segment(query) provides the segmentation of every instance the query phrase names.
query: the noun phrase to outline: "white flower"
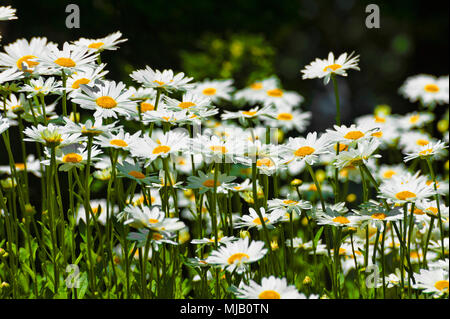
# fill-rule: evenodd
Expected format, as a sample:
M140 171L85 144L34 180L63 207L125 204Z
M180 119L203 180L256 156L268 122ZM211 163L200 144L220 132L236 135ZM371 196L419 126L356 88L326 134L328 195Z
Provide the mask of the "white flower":
M5 53L0 53L0 65L9 67L30 73L39 73L44 70L36 59L40 58L48 45L53 46L56 44L52 43L48 43L47 38L33 37L29 42L25 39L20 39L4 47Z
M239 287L235 293L237 298L244 299L306 299L306 296L298 292L295 285L288 285L286 278L275 278L273 275L268 278L261 278L261 286L251 279L248 286L242 282Z
M253 208L249 208L249 215L244 215L240 217L240 221L235 224L235 228L247 227L252 228L250 227L255 227L259 229L263 228L261 219ZM269 229L274 228L274 224L278 222L284 215L284 211L280 209L277 209L267 214L263 206L260 209L260 213L264 222L265 226Z
M406 157L405 155L404 161L407 162L413 159L418 158L432 158L441 153L444 149L449 147L445 145L445 142L438 141L435 143L431 142L428 144L421 146L416 146L415 150L411 152L406 152Z
M27 98L38 95L43 94L41 95L56 94L61 94L62 90L62 82L57 80L53 77L49 77L45 79L41 76L37 79L31 79L29 84L24 85L21 91L25 92L29 92Z
M438 78L431 75L420 74L407 78L405 82L399 90L400 93L406 98L407 98L412 102L421 101L424 105L437 104L449 104L449 76L442 76Z
M103 38L95 39L91 39L81 38L73 43L76 47L77 46L88 48L94 51L113 50L117 50L117 44L127 41L127 39L119 39L123 34L119 31L111 34Z
M52 73L62 74L60 72L65 72L67 74L71 74L74 72L81 71L87 67L95 67L95 61L98 55L98 54L88 49L70 44L66 42L63 46L63 50L59 50L57 46L47 46L41 57L38 57L37 61L42 63L42 67L48 67Z
M102 147L106 148L111 147L117 149L125 150L129 150L132 144L137 142L140 136L141 130L132 135L130 133L126 132L121 128L117 133L108 133L105 135L97 136L94 141L94 143Z
M97 118L111 118L109 117L117 118L117 115L124 115L126 116L130 114L136 113L136 103L130 99L132 92L125 90L125 85L121 82L117 83L114 81L103 81L100 85L96 85L94 88L82 87L82 92L78 93L71 101L78 104L83 108L93 110L95 110L94 117Z
M196 83L194 88L192 92L198 95L204 96L210 98L213 102L217 102L221 100L221 99L226 100L231 100L231 93L234 89L232 86L234 80L207 80L205 81Z
M159 157L164 158L172 154L176 154L183 148L184 148L187 140L187 136L184 132L169 131L163 135L156 141L146 136L142 138L136 140L136 142L131 145L130 151L133 157L139 157L145 159L149 159L152 161Z
M358 142L375 137L378 130L378 128L369 128L358 126L353 124L349 127L344 125L340 126L334 125L334 130L327 129L327 135L330 141L335 142L343 143L346 145L356 142Z
M1 7L0 8L0 21L5 20L10 20L17 19L16 15L15 17L16 9L11 7L12 6L3 6Z
M380 142L374 138L370 140L365 140L357 144L357 148L353 148L347 151L340 152L337 156L335 160L334 164L337 168L342 169L348 166L358 166L362 164L367 164L368 158L378 158L382 155L372 155L378 149Z
M448 270L441 269L437 269L431 270L421 269L419 274L415 274L414 276L416 283L412 288L423 290L424 293L432 293L436 297L449 293L449 275Z
M143 86L148 88L163 89L167 91L180 90L186 90L191 88L193 84L187 84L194 78L185 77L185 73L181 72L175 75L172 70L163 70L162 72L158 70L154 70L147 65L146 68L132 72L130 76L136 81L142 84Z
M23 73L14 68L11 68L4 71L0 72L0 84L1 84L5 83L3 82L14 81L23 77Z
M264 242L260 241L252 241L250 244L247 236L245 239L240 239L220 247L216 250L212 251L206 260L207 263L220 266L231 273L235 271L240 274L246 271L246 265L257 261L263 258L267 252L267 250L264 246Z
M304 70L300 70L303 74L302 79L324 78L324 84L327 84L332 74L335 74L343 76L347 76L346 70L351 69L360 70L358 66L359 56L353 56L353 53L347 56L347 53L344 53L339 56L338 59L335 59L333 53L329 51L328 59L322 59L316 58L316 60L307 65Z
M320 154L324 154L329 152L328 149L330 142L327 136L323 135L317 138L317 132L308 133L306 138L301 137L295 138L290 138L284 148L286 152L282 154L287 157L285 159L298 161L305 162L311 165L318 161Z
M283 129L284 131L288 131L294 128L299 132L304 132L309 124L311 118L312 112L303 112L299 110L293 110L290 108L285 107L281 107L276 110L271 112L268 117L264 117L263 119L267 126L271 127L275 127Z
M87 85L91 87L95 85L94 84L95 80L100 79L110 71L103 70L106 64L102 64L95 68L85 68L81 71L72 73L67 79L66 84L66 90L69 94L69 98L75 97L78 92L79 94L81 90L80 85Z

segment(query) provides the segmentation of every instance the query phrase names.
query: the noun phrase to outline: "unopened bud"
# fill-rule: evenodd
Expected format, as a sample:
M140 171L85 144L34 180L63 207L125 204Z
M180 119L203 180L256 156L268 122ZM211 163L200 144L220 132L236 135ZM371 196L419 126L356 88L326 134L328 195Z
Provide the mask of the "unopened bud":
M308 286L312 284L312 280L309 276L305 276L305 277L303 281L303 285L304 285Z
M247 238L251 239L251 237L249 231L245 230L241 230L240 233L240 238L243 239Z

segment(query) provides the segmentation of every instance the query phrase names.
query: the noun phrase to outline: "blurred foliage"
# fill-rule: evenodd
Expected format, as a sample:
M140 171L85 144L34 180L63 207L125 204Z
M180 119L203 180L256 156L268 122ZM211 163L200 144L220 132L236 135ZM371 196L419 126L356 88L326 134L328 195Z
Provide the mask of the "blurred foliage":
M274 63L275 53L275 48L271 44L266 41L262 35L242 34L232 34L228 37L224 39L218 35L207 33L197 43L198 50L194 51L187 51L183 50L180 55L182 68L186 73L198 80L202 80L206 78L233 78L238 86L244 86L256 80L271 76L275 73Z

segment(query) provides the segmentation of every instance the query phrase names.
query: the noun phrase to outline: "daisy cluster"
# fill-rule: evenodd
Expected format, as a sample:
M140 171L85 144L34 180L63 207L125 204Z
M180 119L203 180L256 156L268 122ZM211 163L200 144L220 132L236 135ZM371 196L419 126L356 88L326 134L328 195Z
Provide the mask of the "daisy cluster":
M0 167L0 173L9 176L2 181L1 210L0 226L9 225L13 213L23 217L20 228L29 236L30 226L39 227L48 239L54 270L75 256L76 246L82 243L82 259L90 278L96 274L93 258L102 259L105 253L105 275L120 281L134 271L141 276L140 296L161 296L159 285L154 291L152 280L168 280L164 272L170 270L171 276L186 276L178 268L189 267L188 284L182 278L172 281L174 285L195 285L197 281L215 296L231 294L238 298L318 298L320 293L337 298L345 295L344 286L339 284L339 272L344 279L359 276L361 268L373 265L383 268L383 276L375 287L401 289L401 296L412 289L438 297L448 294L448 158L448 131L434 128L435 108L448 105L448 76L419 75L407 78L399 92L412 103L420 102L418 110L405 114L392 114L388 106L378 106L374 112L354 119L352 123L331 125L325 132L308 131L312 114L299 93L285 89L276 77L261 79L243 88L236 88L232 79L209 79L198 82L182 72L155 69L147 65L129 74L134 86L108 79L107 64L101 60L103 51L115 50L126 41L119 31L99 39L81 39L59 45L43 37L20 39L3 47L0 56L0 87L3 97L0 120L0 131L8 152L0 158L10 163ZM301 71L303 79L323 79L325 86L331 81L336 86L338 76L347 77L350 70L358 70L359 55L343 53L336 59L331 51L326 59L317 59ZM42 180L41 203L32 203L28 183L28 172ZM331 271L333 293L326 290L319 271ZM14 9L0 6L0 20L15 19ZM21 143L22 162L16 162L10 150ZM23 139L11 145L9 133L17 129ZM58 184L64 179L69 183L68 192ZM70 236L78 232L81 238L70 237L64 242L66 230ZM24 146L33 142L36 153ZM41 224L27 222L30 215ZM168 267L163 271L152 272L157 267ZM90 282L91 293L99 288ZM0 247L8 247L3 240ZM304 267L309 267L305 278Z

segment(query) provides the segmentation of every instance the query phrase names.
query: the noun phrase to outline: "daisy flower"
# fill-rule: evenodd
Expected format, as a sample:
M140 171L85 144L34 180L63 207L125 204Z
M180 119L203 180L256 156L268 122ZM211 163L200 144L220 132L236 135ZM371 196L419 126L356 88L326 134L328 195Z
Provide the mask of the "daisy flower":
M406 167L402 164L392 165L388 165L382 164L376 172L378 181L388 180L392 178L392 177L396 175L397 176L405 174L407 171Z
M109 117L117 118L117 115L124 115L126 116L135 112L136 107L135 102L130 100L131 93L125 89L125 85L121 82L117 83L114 81L103 81L101 85L96 85L94 88L82 87L82 92L78 93L71 101L86 109L95 110L94 117L97 118L111 118Z
M202 171L198 171L198 176L190 176L186 179L190 182L187 187L193 189L200 189L200 195L208 191L213 191L214 187L214 172L209 172L208 174L204 174ZM221 193L224 189L225 184L229 183L235 179L235 176L228 176L219 172L218 172L217 176L216 187L217 191Z
M137 142L140 136L141 130L132 135L126 132L122 128L116 133L107 133L104 135L97 136L94 141L94 143L102 147L107 148L111 147L117 149L125 150L129 150L132 144Z
M192 153L196 154L200 154L203 156L206 163L217 162L221 162L225 159L225 163L235 163L242 152L243 146L243 142L240 140L232 138L221 139L217 136L213 135L208 136L204 134L202 135L198 134L197 137L192 139Z
M406 132L402 133L402 134L399 141L399 146L402 148L404 153L410 152L414 152L418 146L425 146L429 144L430 143L436 143L436 140L427 133L423 133L418 131L409 131L411 132Z
M33 37L29 42L25 39L20 39L4 47L5 53L0 53L0 65L16 69L22 71L30 73L36 72L38 73L42 69L40 64L37 60L43 53L48 45L56 45L53 43L47 42L47 38L43 37Z
M344 205L340 206L336 209L336 205L328 206L325 212L323 210L317 209L315 219L316 217L317 224L322 225L329 225L337 227L356 227L360 221L361 217L356 215L346 214L344 216L343 211L347 210ZM344 203L338 203L341 204L346 204Z
M69 134L65 132L62 126L57 126L51 123L46 126L40 124L36 127L27 127L24 131L24 135L27 136L24 141L36 142L41 143L49 147L62 146L74 144L80 140L80 134Z
M334 130L327 129L327 136L330 141L337 143L337 142L342 143L346 145L356 142L360 142L364 140L369 139L376 136L377 128L370 128L370 129L359 126L353 124L349 127L344 125L340 126L334 125Z
M176 125L190 120L190 116L187 112L187 110L173 111L168 110L164 109L159 109L156 111L148 111L142 114L143 122L146 124L154 122L160 124L167 123L171 125Z
M380 142L374 138L370 140L365 140L357 144L357 148L353 148L347 151L340 152L336 157L334 164L337 168L341 169L350 166L358 166L362 164L367 164L368 158L379 158L382 156L378 154L372 155L379 148Z
M440 211L442 220L443 219L448 219L449 215L449 207L444 205L443 201L440 202L439 209L438 208L435 200L428 200L424 199L426 200L417 201L414 213L420 215L426 214L427 215L431 217L436 217L437 219L438 215L439 211Z
M420 101L423 105L448 104L449 102L449 77L447 76L436 77L431 75L420 74L407 78L406 80L399 90L400 94L412 102Z
M225 269L231 273L235 272L241 274L248 269L246 265L257 261L263 258L267 252L267 250L264 246L264 242L260 241L253 241L249 244L249 237L232 242L220 247L216 250L212 251L206 260L207 263L219 266L223 269Z
M65 121L64 131L67 133L74 134L76 133L87 136L88 135L95 136L106 133L111 134L121 128L121 126L116 126L117 122L111 123L103 126L102 119L98 118L93 121L89 119L84 123L75 123L69 118L66 117L62 119Z
M434 120L435 117L433 113L427 112L412 112L401 116L398 120L398 124L397 124L401 129L406 130L410 130L414 128L421 128L430 123Z
M311 240L305 243L301 237L295 237L291 239L290 238L286 239L286 245L289 247L293 247L295 251L299 250L300 249L309 250L313 250L313 241ZM319 254L325 253L327 252L326 247L326 245L321 243L323 242L319 239L315 248L316 248L316 253ZM310 252L313 253L315 252Z
M241 90L235 92L234 97L235 100L243 100L251 104L254 104L261 101L261 96L269 90L279 87L279 82L276 78L272 77L258 81L252 83L247 87Z
M147 65L145 69L137 70L131 73L131 78L136 81L142 84L144 87L158 89L163 89L169 92L172 91L180 90L184 91L191 88L193 85L188 83L194 78L189 77L185 77L185 73L181 72L175 75L172 70L163 70L162 72L158 70L154 70Z
M37 95L59 94L61 94L62 90L62 82L57 80L53 77L49 77L45 80L42 76L37 79L31 79L29 84L25 84L21 90L23 92L29 92L26 98L30 98Z
M276 110L267 115L270 117L264 117L263 119L267 126L272 127L276 127L280 128L285 131L291 130L295 128L299 132L304 132L309 124L311 117L311 112L304 112L297 110L292 110L289 108L283 107Z
M117 163L118 176L121 177L125 177L133 180L140 184L150 184L150 183L155 181L155 178L150 176L146 176L142 171L139 165L130 163L127 161L122 162L124 163L118 164Z
M266 106L262 108L256 107L251 109L247 111L241 111L233 112L227 111L225 110L223 114L221 114L222 121L223 120L236 119L240 119L241 123L245 123L245 120L254 119L256 119L262 116L266 116L269 114L270 106Z
M305 69L301 70L302 76L303 79L324 78L324 84L328 83L332 74L336 74L342 76L347 76L346 70L351 69L360 70L358 66L359 59L359 55L353 57L353 52L349 55L346 53L341 54L337 59L334 58L334 54L331 52L329 52L328 59L323 59L315 58L317 59L306 66L305 65Z
M214 245L215 241L215 237L213 236L210 238L194 239L189 242L192 244L196 244L205 245L203 244L210 245ZM218 236L218 240L217 241L219 245L223 245L237 240L239 238L237 238L233 236L224 236L222 237Z
M55 149L55 153L56 163L62 165L58 167L60 171L68 171L75 167L78 168L82 168L87 163L88 157L88 151L86 147L79 144L69 144L71 145L62 146ZM93 162L97 160L97 156L102 152L96 147L92 147L91 152L91 161ZM45 165L50 165L50 160L45 160L41 163ZM48 158L51 156L50 152L46 149L46 154Z
M213 102L217 102L221 100L231 100L231 93L234 89L232 86L234 80L207 80L205 81L196 83L194 89L191 91L195 94L206 97L210 98Z
M398 176L394 175L391 179L383 181L379 188L380 193L378 197L387 199L399 204L403 204L409 202L416 202L414 201L425 199L435 194L434 190L426 184L426 178L422 176L419 176L420 172L418 172L414 175L409 173L402 175Z
M299 293L294 285L288 285L286 278L277 278L271 275L268 279L267 277L261 279L261 285L257 284L254 280L250 280L248 285L241 282L238 289L234 292L238 298L243 299L304 299L306 298L303 294Z
M424 293L431 293L436 298L449 293L449 274L447 270L441 269L437 269L431 270L421 269L419 274L415 274L414 276L416 283L412 288L423 290Z
M4 71L0 72L0 84L2 84L5 82L14 81L23 77L23 73L13 68L11 68Z
M48 67L52 73L60 74L63 72L66 74L71 74L74 72L82 71L85 67L94 67L98 54L88 49L70 44L66 42L63 46L62 50L59 50L57 46L48 46L41 56L37 58L37 61L42 63L42 67Z
M40 159L35 157L33 154L28 154L27 158L26 159L26 163L22 163L18 162L14 163L16 171L24 171L26 167L26 171L33 174L37 177L41 177L40 165L41 163ZM0 168L0 173L5 173L9 175L11 175L11 169L10 165L1 165ZM0 130L0 135L1 133L1 129ZM1 122L1 118L0 121ZM1 124L0 125L1 128Z
M211 107L212 103L210 98L202 95L197 95L190 91L184 93L181 101L165 96L162 99L166 107L170 110L176 111L187 110L191 112L195 110L202 109L206 109Z
M318 156L329 152L328 149L330 142L327 135L323 135L317 138L317 132L308 133L306 138L300 137L294 138L290 137L284 148L287 151L282 155L286 156L286 159L304 162L310 165L312 165L319 160Z
M273 106L276 108L287 107L291 108L297 106L304 101L304 98L299 94L295 92L291 91L287 91L277 87L277 88L268 89L264 92L261 92L259 99L263 104L265 106Z
M185 147L188 136L184 132L168 131L168 132L159 137L160 138L156 141L146 136L142 138L136 140L136 142L131 145L130 150L132 156L150 160L152 161L159 157L164 158L172 154L176 154Z
M136 206L130 205L125 207L124 211L117 216L121 220L123 219L125 225L129 225L135 228L142 228L144 227L156 231L163 231L171 232L179 230L184 227L185 227L184 223L177 218L166 218L164 212L158 206L154 206L150 208L146 206Z
M354 210L352 211L361 217L361 226L362 228L369 224L374 227L381 229L383 229L384 223L389 221L391 222L403 219L403 213L400 209L396 208L390 210L386 210L382 204L371 200L370 202L364 203L360 205L360 210Z
M256 166L258 170L259 173L262 174L270 176L282 170L287 168L286 161L276 156L259 156L256 160Z
M81 38L73 43L76 46L87 48L91 49L91 50L100 52L106 50L115 50L118 48L117 44L127 41L127 39L120 39L123 34L119 31L111 34L103 38L95 39L91 39Z
M431 142L428 144L421 146L417 146L415 151L413 152L407 152L405 158L404 156L404 161L407 162L413 159L418 158L426 158L424 159L432 158L441 153L444 149L448 147L445 142L438 141L435 143Z
M94 217L96 221L97 221L102 225L106 225L107 213L107 203L106 199L100 199L98 200L92 200L88 203L91 209L90 221ZM78 209L77 213L76 214L76 221L78 225L81 219L84 223L86 223L86 211L83 205L81 205ZM110 215L112 215L111 212Z
M97 79L100 79L110 71L104 70L106 64L102 64L94 68L85 68L81 71L72 73L67 79L66 84L66 90L69 94L69 98L75 97L80 91L80 85L88 85L92 87Z
M311 202L302 200L282 199L271 199L273 200L268 200L268 209L270 210L281 209L286 209L289 213L290 211L294 210L299 214L301 214L301 210L308 210L312 208Z
M10 94L8 100L7 98L6 103L4 106L6 107L7 115L9 118L13 118L17 117L17 114L21 114L25 112L25 107L27 103L25 99L24 94L20 94L19 98L17 98L15 94Z
M244 215L240 217L240 221L235 224L235 228L249 227L250 228L255 227L262 230L262 220L263 220L267 228L270 229L274 228L274 224L276 224L284 215L284 211L281 209L276 209L269 213L266 213L264 207L260 207L260 213L262 217L261 221L261 219L257 213L253 208L249 208L249 215Z
M0 9L0 21L6 20L10 20L17 19L16 15L15 17L16 9L11 7L12 6L1 6Z

